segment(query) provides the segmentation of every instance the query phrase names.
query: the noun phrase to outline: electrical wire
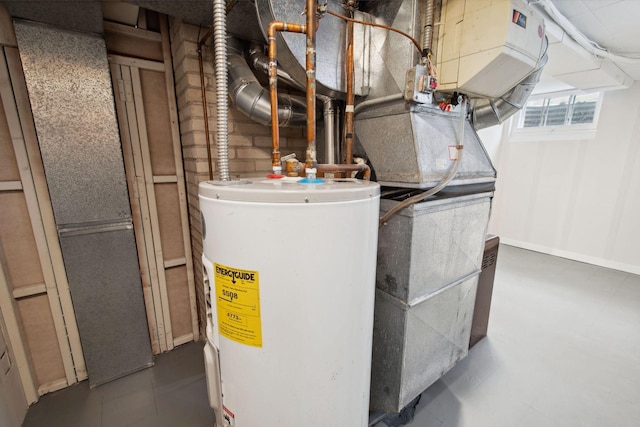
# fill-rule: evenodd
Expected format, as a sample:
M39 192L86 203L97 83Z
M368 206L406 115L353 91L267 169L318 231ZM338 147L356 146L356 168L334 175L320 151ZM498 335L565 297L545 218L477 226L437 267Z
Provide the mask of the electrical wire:
M395 32L409 39L413 43L420 54L422 55L422 49L418 41L408 34L402 31L386 25L363 21L351 18L332 11L330 10L326 10L326 13L344 20L350 22L384 29Z
M437 69L435 65L432 61L431 58L431 54L427 55L427 59L429 75L434 78L437 79L438 75Z

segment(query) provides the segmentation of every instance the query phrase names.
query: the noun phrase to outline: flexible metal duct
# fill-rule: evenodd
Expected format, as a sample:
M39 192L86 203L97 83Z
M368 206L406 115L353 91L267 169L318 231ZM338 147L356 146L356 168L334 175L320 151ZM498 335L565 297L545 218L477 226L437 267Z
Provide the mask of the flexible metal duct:
M425 0L422 9L423 34L422 45L423 53L430 51L431 47L432 40L433 34L433 29L435 10L435 0Z
M548 41L545 36L543 52L537 68L518 84L503 95L497 98L478 100L474 106L472 114L472 122L475 129L478 130L500 124L524 107L526 102L539 80L548 59L546 52L548 45Z
M227 52L228 61L229 93L233 102L239 110L255 121L264 125L271 125L271 105L269 97L269 91L262 87L249 66L243 56L234 49L230 47ZM306 122L306 104L305 98L281 93L278 96L279 120L280 126L304 126Z

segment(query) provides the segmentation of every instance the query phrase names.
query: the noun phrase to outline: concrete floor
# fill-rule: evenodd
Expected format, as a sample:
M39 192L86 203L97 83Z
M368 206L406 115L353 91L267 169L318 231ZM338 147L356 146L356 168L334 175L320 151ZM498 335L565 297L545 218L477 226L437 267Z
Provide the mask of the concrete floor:
M22 427L122 427L126 426L145 427L192 427L203 426L212 427L214 423L214 415L208 403L201 343L189 343L157 357L155 361L155 366L90 390L87 381L44 396L35 404L31 406Z
M424 393L410 427L501 426L509 427L640 426L640 276L607 269L502 245L500 249L489 329L489 336L476 345L467 357ZM213 413L208 407L200 343L191 343L158 357L154 367L90 390L86 382L46 396L30 408L23 426L69 427L78 426L213 426Z
M625 273L502 245L499 253L488 336L473 348L468 356L424 393L410 427L467 426L567 427L582 426L640 426L640 276Z

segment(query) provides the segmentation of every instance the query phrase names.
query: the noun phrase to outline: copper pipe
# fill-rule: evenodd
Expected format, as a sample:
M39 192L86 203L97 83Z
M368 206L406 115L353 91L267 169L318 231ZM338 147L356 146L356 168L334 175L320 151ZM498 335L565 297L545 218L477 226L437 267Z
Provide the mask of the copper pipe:
M239 0L231 0L226 3L225 13L228 14L229 14L238 1Z
M294 159L295 160L289 160L285 162L286 166L286 176L291 177L298 177L300 174L299 163L298 161Z
M318 172L324 173L329 172L357 172L364 171L364 179L368 181L370 179L371 171L370 167L365 164L317 164L316 167Z
M329 10L325 12L346 21L379 28L385 29L390 31L395 32L409 39L414 45L420 54L422 54L422 50L420 44L413 37L406 33L402 31L392 27L380 24L353 19Z
M316 167L318 173L323 174L328 173L345 172L345 176L347 172L364 172L364 179L368 181L371 175L371 168L366 164L317 164ZM286 162L287 177L305 176L304 164L302 164L295 160Z
M306 33L306 75L307 133L307 146L305 167L312 170L317 165L316 152L316 110L315 106L316 92L315 68L316 64L315 40L316 32L316 0L306 0L306 25L274 21L270 23L267 30L269 65L269 77L272 131L272 166L275 174L281 174L279 143L279 131L277 89L277 57L276 34L279 31Z
M279 130L277 84L278 79L277 74L277 56L276 33L279 31L306 33L306 26L298 24L279 21L272 21L268 26L267 32L268 40L268 55L269 59L268 72L270 93L271 113L272 141L272 166L274 173L279 175L281 171L279 144L280 135Z
M307 146L305 166L309 169L315 168L317 164L316 153L316 79L315 75L316 61L316 0L306 0L306 73L307 77L306 86L307 112ZM314 180L315 176L308 176Z
M205 136L207 156L209 176L209 180L213 180L213 170L211 150L211 144L209 131L208 112L206 93L205 80L203 64L202 46L203 46L207 39L213 32L211 29L198 44L198 56L202 97L203 112L204 118Z
M345 114L345 161L348 165L353 163L353 148L354 126L354 104L355 100L354 85L354 60L353 56L354 30L354 26L353 22L349 21L347 23L347 56L346 61L347 88Z
M213 34L214 30L213 25L211 28L210 26L208 30L205 34L199 41L198 44L198 46L200 49Z

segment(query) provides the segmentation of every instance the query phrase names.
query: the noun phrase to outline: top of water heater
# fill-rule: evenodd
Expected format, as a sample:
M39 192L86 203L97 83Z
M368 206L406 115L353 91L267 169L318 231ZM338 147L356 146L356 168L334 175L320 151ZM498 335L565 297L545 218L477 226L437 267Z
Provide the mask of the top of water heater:
M325 203L332 203L349 201L366 200L379 197L380 187L378 183L369 181L363 181L352 179L323 179L320 183L310 184L305 184L301 178L291 178L287 177L280 179L256 179L224 182L220 181L204 181L199 184L199 193L201 197L225 201L263 203L295 203L302 204Z

